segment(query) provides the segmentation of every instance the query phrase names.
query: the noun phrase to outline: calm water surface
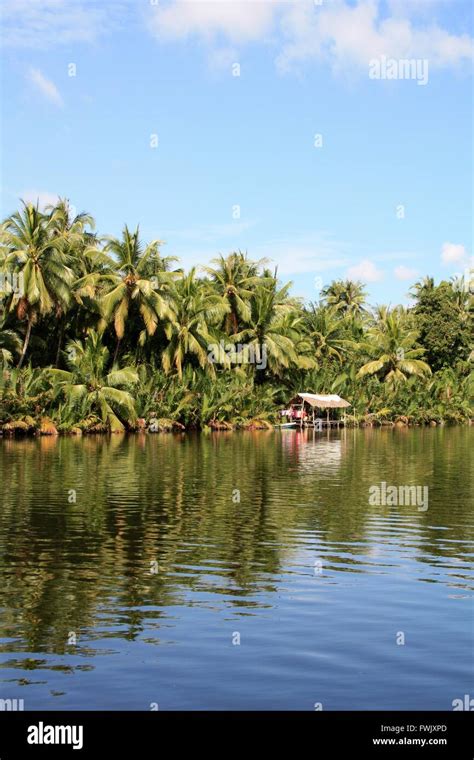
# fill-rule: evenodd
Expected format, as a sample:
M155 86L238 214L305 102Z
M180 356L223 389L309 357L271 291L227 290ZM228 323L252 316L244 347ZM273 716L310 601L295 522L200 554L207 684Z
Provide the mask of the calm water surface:
M452 700L473 693L473 572L474 518L469 498L473 429L466 428L411 430L366 430L323 433L293 431L174 436L168 435L78 439L0 440L0 698L22 698L26 709L149 709L152 702L161 709L313 709L316 702L326 709L451 709ZM384 480L390 485L428 485L429 509L420 512L416 506L374 506L369 503L369 487Z

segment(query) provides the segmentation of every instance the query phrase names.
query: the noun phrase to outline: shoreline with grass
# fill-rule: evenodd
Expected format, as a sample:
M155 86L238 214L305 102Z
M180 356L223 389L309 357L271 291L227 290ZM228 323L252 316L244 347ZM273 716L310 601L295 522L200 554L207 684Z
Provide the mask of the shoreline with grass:
M48 418L35 419L27 416L5 424L0 429L0 440L4 438L10 440L16 438L30 437L79 436L142 435L202 433L268 431L283 432L278 423L273 423L268 420L256 419L237 424L221 421L212 422L202 427L187 428L180 423L170 419L153 419L148 422L143 419L139 419L135 428L111 431L97 421L90 420L72 427L58 429L52 420ZM424 422L415 422L404 416L391 420L376 414L370 414L360 418L346 414L345 426L332 429L325 428L324 432L346 429L369 428L375 429L380 428L404 428L437 427L474 424L474 419L452 422L441 419L434 419ZM315 430L310 426L283 431L286 432L299 432Z

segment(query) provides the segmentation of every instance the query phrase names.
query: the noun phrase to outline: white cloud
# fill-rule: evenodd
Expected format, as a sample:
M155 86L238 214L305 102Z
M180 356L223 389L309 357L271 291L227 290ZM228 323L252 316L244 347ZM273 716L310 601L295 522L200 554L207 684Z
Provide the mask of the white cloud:
M150 29L159 39L184 39L191 36L195 36L210 40L222 36L235 43L243 43L261 40L270 32L273 24L275 10L282 4L275 0L176 0L166 6L161 3L151 6Z
M357 70L367 73L369 60L382 55L395 58L428 58L430 68L454 66L473 57L473 41L469 35L450 33L436 22L433 7L449 7L445 0L326 0L317 6L313 0L159 0L155 5L148 0L115 0L108 2L101 0L3 0L3 38L6 46L42 49L79 42L93 43L116 28L144 22L158 40L183 40L194 38L206 43L210 51L217 51L211 61L219 63L228 44L267 43L278 49L277 64L282 71L313 59L326 60L336 72Z
M51 102L57 106L62 106L63 104L62 98L55 84L44 75L39 69L31 68L28 74L28 78L43 95Z
M449 4L452 0L387 0L387 4L390 10L393 15L432 15L438 7Z
M399 252L379 253L357 262L353 244L337 239L328 231L322 230L290 237L269 238L261 243L250 240L246 233L256 227L257 222L235 222L228 224L215 224L180 230L166 229L160 233L168 243L167 254L179 255L188 265L200 263L211 255L206 245L211 245L223 254L239 248L248 252L249 257L254 260L268 258L270 267L278 267L279 275L290 277L301 275L315 276L321 275L327 278L341 277L345 269L347 275L353 279L361 279L367 282L377 282L384 278L384 272L379 267L379 262L399 262L404 259L413 259L413 252ZM419 272L399 264L396 269L399 279L414 279ZM193 242L193 251L189 252L186 247ZM196 243L201 250L195 250Z
M203 246L211 244L224 255L232 250L239 249L246 251L252 260L268 258L270 267L277 267L280 275L291 276L299 274L315 275L321 273L340 269L349 265L350 259L345 253L347 246L330 238L328 234L323 232L296 238L279 238L249 245L247 237L242 238L242 233L255 226L254 222L236 222L232 224L214 225L195 229L177 230L164 230L162 233L168 245L166 254L179 256L186 265L199 264L215 255ZM191 241L193 245L192 252L186 249Z
M38 204L39 208L43 211L47 206L56 204L59 198L59 195L46 191L42 191L31 189L17 194L21 199L28 203Z
M315 8L312 2L303 2L293 5L286 14L287 41L278 59L279 66L284 70L309 59L324 59L329 61L334 71L351 70L355 67L367 71L370 59L379 57L428 59L430 67L452 66L473 57L473 41L467 34L461 35L451 34L429 19L416 24L407 14L408 4L400 5L396 15L380 16L382 5L378 0L359 0L358 5L348 5L345 0L335 0L331 3Z
M442 247L441 258L443 264L456 264L463 263L467 261L467 255L466 250L464 245L460 244L456 244L449 242L445 242Z
M114 26L129 5L128 0L116 0L106 3L102 0L2 0L2 27L4 45L12 47L42 49L63 45L68 45L74 42L92 43Z
M412 268L402 265L400 265L394 269L394 273L396 278L403 281L408 280L414 280L418 276L418 272L416 269Z
M272 266L277 266L280 274L285 275L292 275L308 273L317 274L349 265L350 260L345 254L346 249L345 245L332 239L325 233L321 233L298 238L271 240L265 243L253 246L249 252L252 259L268 258Z
M453 66L473 57L473 40L466 34L452 34L439 26L432 15L424 13L425 0L393 0L387 5L381 0L360 0L356 3L345 0L332 0L318 5L312 0L171 0L168 4L159 3L149 11L148 24L152 33L160 40L184 40L191 37L200 39L212 47L223 39L235 44L254 42L270 42L280 47L276 64L283 71L312 59L327 60L335 72L359 70L367 73L370 59L382 56L397 58L427 58L431 67Z
M347 271L347 278L353 280L359 280L363 282L375 282L380 281L383 277L383 272L377 268L375 264L370 259L364 259L359 263L351 267Z

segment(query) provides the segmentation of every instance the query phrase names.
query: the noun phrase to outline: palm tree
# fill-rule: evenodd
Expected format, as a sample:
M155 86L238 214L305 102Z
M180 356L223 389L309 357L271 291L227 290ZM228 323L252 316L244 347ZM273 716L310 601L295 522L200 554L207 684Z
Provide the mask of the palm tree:
M366 292L362 283L349 280L338 280L333 282L321 291L323 303L328 306L332 306L341 311L343 315L360 316L365 312L365 306Z
M1 241L5 248L5 265L9 271L17 273L22 276L22 290L12 294L10 301L10 310L15 308L18 318L26 321L27 327L18 367L21 368L26 356L32 329L38 318L46 315L54 310L66 309L70 302L71 286L74 279L74 273L68 265L68 257L64 250L64 242L61 236L54 235L55 222L30 203L23 202L22 210L14 213L3 223L0 235Z
M102 422L112 432L124 431L124 423L132 427L136 421L136 414L134 400L131 394L122 388L136 385L139 380L136 370L130 366L106 372L109 361L109 350L102 344L100 334L91 330L85 341L73 340L68 343L66 351L70 371L54 369L45 371L58 395L73 405L81 405L99 416Z
M410 293L415 299L419 299L422 294L426 292L434 290L435 286L434 277L426 276L421 279L410 288Z
M182 378L184 363L187 357L194 357L200 366L213 375L215 369L208 359L211 345L216 344L217 340L215 333L216 328L230 308L228 303L221 295L209 293L203 285L196 277L196 268L192 268L187 276L175 282L171 291L173 307L170 317L164 328L166 337L169 341L162 355L162 365L165 372L169 373L173 370L177 371L178 378Z
M74 282L72 292L74 300L71 308L72 312L73 334L78 335L82 332L86 334L89 329L95 328L101 333L106 329L107 323L101 311L101 298L110 287L110 279L115 273L116 262L99 246L101 242L96 236L87 234L86 239L87 244L80 250L80 254L76 257L74 267L77 278Z
M171 317L171 311L168 303L163 294L171 280L164 264L159 255L159 240L152 241L144 250L139 238L139 227L132 233L125 224L121 240L110 237L104 250L115 256L114 272L102 278L108 283L108 291L101 299L102 313L106 321L113 320L117 340L117 344L114 361L117 355L120 342L124 336L127 318L132 304L138 308L146 330L140 337L142 343L147 335L155 334L159 321ZM155 265L154 275L150 275L150 265L152 261Z
M92 232L85 232L86 227L90 227L93 231L95 227L95 221L92 215L86 212L82 212L72 217L72 208L67 198L61 198L54 204L48 205L45 210L49 214L53 234L64 239L71 248L78 244L82 248L93 243L95 236Z
M276 375L280 375L282 370L291 367L306 366L307 357L297 357L294 340L285 333L285 317L298 306L295 301L288 298L288 293L291 283L279 288L275 274L270 287L259 284L252 295L250 317L248 321L248 326L232 336L232 341L236 343L243 343L253 350L257 365L268 364L269 369ZM266 367L262 366L256 372L260 382L264 379Z
M83 273L85 264L88 259L89 251L96 250L96 234L86 231L86 227L95 228L95 221L91 214L84 212L74 215L68 199L58 199L56 204L47 206L46 210L49 214L51 223L52 235L59 238L63 241L63 250L67 258L67 263L74 272L75 278L81 277ZM55 365L58 365L68 314L64 309L58 307L56 311L57 325L57 345ZM74 290L78 292L75 279Z
M320 360L336 360L340 364L354 345L354 341L347 337L348 332L346 321L340 315L336 306L328 307L311 305L305 313L305 326L313 346L316 358Z
M48 390L44 369L27 366L20 369L18 367L10 369L0 374L0 389L2 393L2 402L0 406L1 412L6 414L10 419L32 415L41 414L45 407L51 401L51 395Z
M466 274L458 277L454 275L451 279L452 298L459 312L462 321L467 325L471 323L474 303L474 298L472 288L472 273L474 269L466 270Z
M248 322L250 318L250 306L249 302L253 291L262 278L259 274L259 269L267 260L263 259L256 262L249 260L246 254L239 251L230 254L226 258L222 255L212 260L216 267L201 267L205 272L210 275L218 293L228 301L230 309L226 317L226 332L230 335L238 332L240 324Z
M298 369L305 370L314 369L317 365L313 346L308 333L305 319L305 315L297 299L291 299L291 303L295 305L284 313L280 319L280 325L281 333L293 342L297 359L297 365Z
M417 346L418 332L408 324L405 312L400 309L387 310L385 316L378 320L377 324L368 331L366 347L368 355L376 357L363 365L358 372L357 377L362 378L369 376L376 375L388 385L394 389L400 382L404 382L411 376L425 377L431 374L431 370L428 364L419 358L425 353L424 349Z
M21 354L21 340L14 330L4 328L4 320L0 325L0 368L4 368L13 361L13 357Z

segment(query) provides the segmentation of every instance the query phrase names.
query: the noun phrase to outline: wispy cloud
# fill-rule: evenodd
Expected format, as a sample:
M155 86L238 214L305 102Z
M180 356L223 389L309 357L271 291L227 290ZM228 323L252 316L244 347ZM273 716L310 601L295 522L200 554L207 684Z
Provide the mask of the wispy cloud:
M401 265L394 269L394 273L395 277L399 280L404 281L414 280L418 275L418 270L413 268Z
M334 1L315 8L313 3L305 2L293 4L285 17L285 24L289 30L288 39L278 59L279 66L284 70L312 59L327 60L335 72L350 71L355 68L366 72L370 59L381 57L428 59L431 67L449 67L471 59L473 54L473 41L467 34L455 35L442 28L433 20L420 17L414 18L413 6L407 3L399 4L393 3L384 14L384 4L379 0L360 0L355 4L340 0Z
M257 221L236 221L229 224L214 224L179 230L164 230L160 233L169 246L167 253L180 256L188 264L206 260L219 252L224 254L237 249L248 250L249 257L254 260L267 258L270 266L277 267L280 275L291 277L302 275L313 277L322 276L327 280L345 276L370 282L378 282L384 278L388 263L393 262L398 265L394 271L396 279L409 279L409 275L416 275L417 271L401 264L404 259L414 260L415 253L401 251L378 252L363 259L357 251L360 246L337 238L334 233L327 230L317 230L290 237L282 236L266 239L262 242L257 242L253 233L250 239L246 233L257 227ZM192 252L187 250L190 243L194 244Z
M387 0L387 5L394 16L406 15L417 16L432 16L437 9L451 4L451 0Z
M28 189L19 193L17 196L27 203L32 203L39 206L40 210L44 210L47 206L56 204L59 198L57 194L52 193L48 191L43 191L32 189Z
M465 246L461 244L457 244L450 242L445 242L442 247L441 258L442 263L447 265L454 264L467 264L468 258Z
M330 235L324 232L320 232L311 235L289 238L282 238L271 240L265 243L252 246L250 253L252 258L268 258L273 265L277 266L280 274L293 276L299 274L315 274L337 270L349 264L350 260L347 254L347 246L339 241L334 240Z
M276 62L279 69L285 71L312 60L326 61L335 72L359 70L366 73L370 59L382 56L397 58L415 57L429 60L430 67L450 67L471 59L473 54L473 39L467 34L452 34L423 12L423 4L417 0L392 0L388 5L382 0L333 0L319 4L311 0L262 0L255 2L248 0L173 0L167 4L159 3L150 6L147 12L148 26L153 35L160 41L199 39L211 49L225 40L233 45L242 45L256 42L273 45L278 51Z
M122 25L143 24L160 41L184 41L193 37L204 43L212 65L227 59L237 46L260 43L276 50L276 63L280 70L288 70L313 60L327 61L335 72L354 71L367 72L369 59L384 56L398 58L416 57L429 60L430 68L456 66L473 58L473 41L469 34L453 33L442 27L426 9L426 5L443 5L443 0L359 0L326 0L320 5L311 0L173 0L139 3L134 0L115 0L107 3L102 0L3 0L3 39L6 46L42 49L79 43L93 43Z
M42 95L52 103L57 106L62 107L63 101L59 91L55 84L42 73L39 69L31 68L28 73L28 78Z
M213 224L201 225L196 227L181 229L174 229L164 230L162 234L166 239L178 241L191 241L194 243L219 243L223 245L231 245L236 242L238 238L243 233L251 229L256 225L256 221L235 221L230 223Z
M162 40L185 39L189 37L200 37L208 41L212 41L222 35L233 43L243 43L261 41L269 32L273 25L275 12L282 3L275 0L262 0L251 2L247 0L176 0L167 4L158 3L150 6L149 26L153 34Z
M181 230L165 230L161 233L167 243L166 254L176 255L188 266L210 260L219 253L225 254L237 249L247 251L251 260L268 259L270 267L277 267L280 275L293 276L300 274L316 275L328 272L336 278L338 271L352 263L347 253L347 245L335 240L326 231L298 237L269 239L260 243L253 241L249 242L247 236L242 234L256 226L256 222L236 222L229 224L213 225ZM192 251L188 246L192 243Z
M347 277L352 280L358 280L369 283L373 282L377 282L383 279L384 274L381 270L377 268L373 261L365 259L347 270Z
M8 47L42 49L70 44L76 42L93 43L113 28L119 21L130 4L127 0L116 0L106 3L102 0L2 0L2 26L3 44Z

